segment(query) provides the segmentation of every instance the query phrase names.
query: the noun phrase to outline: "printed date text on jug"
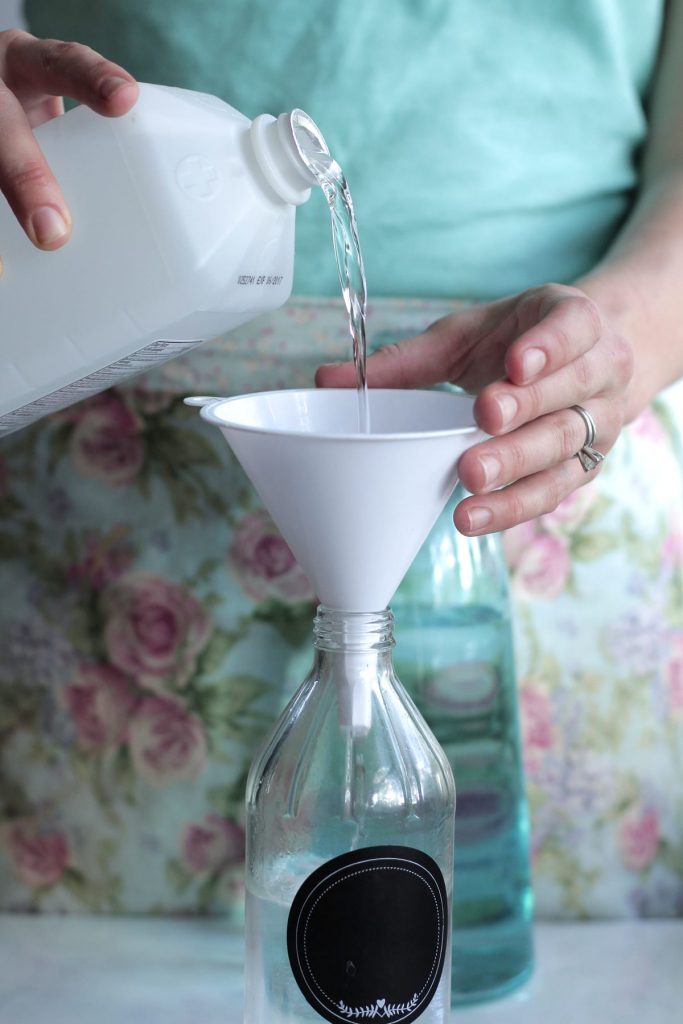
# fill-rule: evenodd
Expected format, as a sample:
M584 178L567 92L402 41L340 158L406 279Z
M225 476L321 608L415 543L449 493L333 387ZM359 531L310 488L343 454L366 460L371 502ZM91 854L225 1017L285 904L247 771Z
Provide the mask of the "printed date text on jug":
M283 281L283 275L257 275L243 274L238 276L237 281L237 285L268 285L277 286Z

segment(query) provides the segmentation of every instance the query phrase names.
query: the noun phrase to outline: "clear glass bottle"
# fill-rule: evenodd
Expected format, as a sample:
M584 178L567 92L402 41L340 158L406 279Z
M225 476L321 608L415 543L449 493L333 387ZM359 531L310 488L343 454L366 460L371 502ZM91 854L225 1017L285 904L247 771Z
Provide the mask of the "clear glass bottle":
M451 766L393 671L392 612L345 613L320 606L314 625L314 667L286 709L253 765L247 782L246 1024L294 1024L317 1021L353 1021L385 1016L397 1023L446 1024L450 1002L450 914L455 793Z
M530 975L533 963L532 924L533 905L528 852L528 819L521 754L507 574L500 535L466 538L455 530L452 511L464 492L459 488L422 547L392 603L397 621L396 669L450 760L458 790L454 866L452 1000L454 1005L493 998L512 990Z

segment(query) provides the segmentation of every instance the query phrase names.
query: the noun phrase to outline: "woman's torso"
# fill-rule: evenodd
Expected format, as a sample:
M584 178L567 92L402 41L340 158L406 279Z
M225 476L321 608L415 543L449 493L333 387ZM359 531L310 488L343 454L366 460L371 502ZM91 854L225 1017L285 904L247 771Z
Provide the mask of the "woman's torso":
M275 3L220 0L189 5L185 0L108 0L104 4L85 0L26 0L26 15L35 33L82 40L128 67L138 78L216 93L249 116L302 106L317 120L345 170L355 198L371 294L486 297L510 292L547 280L569 281L590 267L603 253L628 210L637 180L637 156L646 131L644 104L657 52L665 0L546 0L394 0L382 3L281 0ZM321 195L298 213L296 289L300 294L334 294L338 285Z

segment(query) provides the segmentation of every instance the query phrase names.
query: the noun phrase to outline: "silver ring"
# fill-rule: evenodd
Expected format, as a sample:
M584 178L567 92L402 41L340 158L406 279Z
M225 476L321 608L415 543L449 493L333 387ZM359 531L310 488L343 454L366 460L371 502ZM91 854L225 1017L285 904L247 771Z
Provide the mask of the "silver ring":
M576 454L585 472L588 472L596 468L598 464L604 460L605 456L593 447L596 434L596 425L590 413L583 407L579 405L574 405L570 408L580 415L586 427L586 436L584 444Z

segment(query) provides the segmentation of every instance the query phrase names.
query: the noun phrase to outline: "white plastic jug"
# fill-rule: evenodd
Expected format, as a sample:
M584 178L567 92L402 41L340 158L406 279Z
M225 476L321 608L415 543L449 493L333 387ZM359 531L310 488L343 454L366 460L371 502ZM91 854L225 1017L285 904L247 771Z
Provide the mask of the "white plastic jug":
M318 131L303 113L259 116L253 123L221 100L205 94L154 85L141 85L139 100L129 114L110 120L80 106L36 129L36 137L61 186L73 218L72 236L65 246L54 252L39 252L24 235L4 199L0 196L0 256L5 270L0 278L0 434L11 432L45 414L82 399L284 303L292 290L295 206L307 200L314 177L303 162L296 141L293 117L306 120L310 131Z

